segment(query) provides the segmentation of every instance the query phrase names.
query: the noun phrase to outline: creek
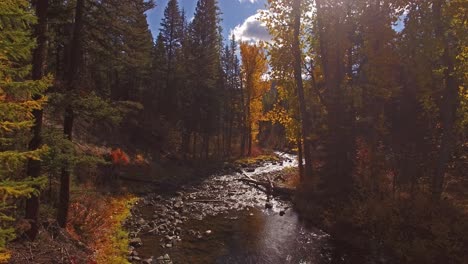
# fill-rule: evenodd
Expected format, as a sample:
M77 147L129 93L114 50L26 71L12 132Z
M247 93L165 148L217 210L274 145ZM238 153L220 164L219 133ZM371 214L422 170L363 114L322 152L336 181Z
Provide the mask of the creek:
M131 240L136 249L131 248L130 258L136 264L152 256L152 263L280 263L316 264L329 263L373 263L368 257L336 242L331 236L302 219L294 209L288 198L274 197L270 200L265 193L239 180L247 175L253 179L263 179L267 175L272 175L284 169L297 166L296 156L284 153L277 153L281 161L265 162L253 167L248 167L232 172L209 176L199 183L182 186L177 192L169 194L152 194L143 198L133 210L133 219L128 225L130 230L134 230L129 236L138 238Z

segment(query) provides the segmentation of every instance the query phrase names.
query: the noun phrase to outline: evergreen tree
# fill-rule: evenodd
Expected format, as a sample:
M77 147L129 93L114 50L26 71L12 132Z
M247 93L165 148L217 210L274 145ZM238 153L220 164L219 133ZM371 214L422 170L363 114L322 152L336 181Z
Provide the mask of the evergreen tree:
M36 14L38 18L38 22L33 33L37 40L37 46L33 53L32 64L32 76L33 80L41 80L45 75L47 55L47 48L48 14L48 0L37 0L35 6ZM30 220L31 224L31 229L27 231L28 237L32 240L34 240L38 233L38 226L39 208L40 204L38 195L32 195L26 202L25 218ZM28 146L29 150L35 150L41 147L42 143L43 109L37 109L33 111L34 121L34 126L32 127L33 137L30 141ZM27 175L37 179L41 174L41 161L29 158L27 166ZM42 96L36 95L34 99L39 100Z
M177 71L178 65L177 58L179 55L183 37L184 23L178 2L177 0L170 0L164 12L164 18L162 19L160 33L166 49L166 65L164 65L166 69L165 79L166 83L164 94L164 100L160 102L163 104L162 108L165 112L163 114L169 117L173 122L178 111L174 111L174 107L177 103L177 88L175 77L175 72Z
M154 7L154 1L108 0L97 2L87 8L85 16L84 39L85 52L90 58L84 69L89 69L82 74L88 77L86 81L103 96L109 96L114 100L125 100L140 101L144 98L143 93L149 85L151 75L150 70L152 61L151 57L153 46L153 39L146 20L145 12Z
M85 0L77 0L75 10L75 20L73 29L73 33L70 45L70 57L67 65L66 78L66 102L63 121L63 132L64 136L67 140L72 141L73 135L73 129L75 118L75 110L72 103L74 93L78 92L80 76L81 61L81 57L83 50L83 35ZM57 213L57 221L62 228L65 228L67 224L70 195L71 174L72 168L69 163L64 163L62 169L60 179L59 203Z
M221 126L223 129L223 138L224 142L223 145L226 156L231 156L232 146L235 133L236 117L239 117L242 113L240 98L240 70L239 59L237 56L237 42L234 35L233 35L228 46L226 44L222 56L222 61L224 84L223 94L222 98L226 101L223 105L224 110L223 111L224 114ZM236 121L238 125L243 124L240 119Z
M190 45L192 53L191 60L191 71L190 76L194 89L194 101L197 102L195 117L196 122L200 125L200 132L202 136L202 152L207 159L209 152L210 137L216 128L217 115L219 107L219 92L216 88L219 78L221 43L219 8L216 0L198 0L196 9L193 21L190 26Z
M14 230L10 224L15 220L13 214L15 208L14 203L17 199L37 195L45 179L41 177L33 178L24 177L24 164L29 159L39 159L46 150L45 146L33 150L28 150L28 132L34 124L34 117L31 112L41 108L45 100L34 100L44 93L50 82L48 79L30 80L31 61L32 49L36 46L31 34L31 25L37 21L28 2L21 0L6 0L0 2L0 129L0 260L4 256L6 243L14 237Z

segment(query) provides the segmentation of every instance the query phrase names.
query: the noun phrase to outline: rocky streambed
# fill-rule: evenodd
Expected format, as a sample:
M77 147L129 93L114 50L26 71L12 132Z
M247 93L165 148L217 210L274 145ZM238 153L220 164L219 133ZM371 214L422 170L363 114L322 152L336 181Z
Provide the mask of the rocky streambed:
M280 197L267 197L266 193L240 180L246 177L256 180L261 180L289 167L297 167L296 156L283 153L277 153L281 160L264 162L252 166L232 166L217 175L208 176L200 183L183 186L176 192L163 194L153 193L142 198L132 210L132 216L125 224L130 233L129 261L133 263L303 263L350 263L347 252L340 249L333 242L329 235L301 220L299 216L292 208L291 202Z

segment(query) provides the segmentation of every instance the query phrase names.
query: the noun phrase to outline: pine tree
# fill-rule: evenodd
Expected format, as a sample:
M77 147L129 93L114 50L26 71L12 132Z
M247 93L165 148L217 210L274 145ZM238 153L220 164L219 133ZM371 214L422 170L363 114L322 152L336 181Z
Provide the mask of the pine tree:
M190 77L194 90L194 101L197 102L195 116L195 120L200 126L200 132L202 136L202 152L207 159L209 151L210 138L216 127L217 115L219 108L219 91L217 87L220 69L221 33L218 2L215 0L198 0L194 18L190 26L191 67Z
M85 52L90 59L84 69L88 70L82 74L90 77L87 81L91 83L93 88L101 95L106 96L110 95L113 100L125 100L142 101L145 89L150 86L151 74L150 70L152 61L151 57L153 45L153 39L147 23L145 12L154 6L154 1L112 0L95 2L87 8L85 16L84 39Z
M44 178L27 178L23 175L25 162L29 159L40 159L41 155L46 151L47 147L42 147L35 150L27 151L28 139L28 131L34 125L32 111L41 109L44 100L33 100L43 93L50 83L49 79L35 80L30 80L31 63L31 52L35 45L31 35L31 25L36 22L36 18L32 12L28 2L21 0L5 0L0 2L0 136L0 260L4 256L6 243L14 237L14 230L9 223L15 220L12 214L14 210L14 204L17 199L37 195L44 182Z
M76 93L78 89L79 75L81 57L83 45L83 33L85 1L83 0L77 0L75 11L75 20L72 39L70 45L70 57L67 69L66 79L67 91L67 103L65 107L63 122L63 130L64 136L67 140L72 141L73 135L73 128L75 116L75 111L72 105L72 99L73 93ZM59 203L57 213L57 221L60 227L65 228L67 223L70 197L71 171L72 169L70 164L63 164L60 179L60 184Z
M152 73L154 97L157 99L156 104L157 109L156 113L161 113L161 109L163 101L164 101L167 82L165 81L166 75L166 69L165 67L167 64L166 50L162 34L160 33L157 38L153 51Z
M164 16L161 23L160 34L164 43L166 51L165 58L166 64L164 65L165 69L165 74L164 78L166 83L164 94L164 100L160 102L162 103L163 114L175 123L177 111L174 111L174 107L177 103L178 88L176 84L178 83L175 78L175 74L178 68L178 63L177 59L180 53L182 42L184 27L184 23L178 2L177 0L170 0L164 11Z
M45 77L45 72L47 56L47 48L48 14L48 0L37 0L35 6L36 14L38 18L38 22L33 33L37 40L37 46L33 52L32 67L32 76L33 80L40 80ZM38 233L38 229L39 205L40 207L39 196L34 195L26 201L25 219L30 219L31 225L31 229L26 233L31 240L34 240ZM34 125L32 128L33 136L29 143L28 150L35 150L41 147L42 143L43 109L38 109L33 111L34 121ZM37 179L41 174L41 163L39 160L29 159L27 166L27 175ZM36 95L34 99L39 100L40 96Z
M244 122L235 119L240 116L243 109L241 106L240 97L240 72L239 59L237 56L237 42L233 34L229 44L226 44L222 55L223 79L224 77L223 92L223 97L225 101L223 105L224 110L223 111L224 114L221 126L223 129L223 146L226 156L231 156L232 146L235 134L236 124L240 125Z

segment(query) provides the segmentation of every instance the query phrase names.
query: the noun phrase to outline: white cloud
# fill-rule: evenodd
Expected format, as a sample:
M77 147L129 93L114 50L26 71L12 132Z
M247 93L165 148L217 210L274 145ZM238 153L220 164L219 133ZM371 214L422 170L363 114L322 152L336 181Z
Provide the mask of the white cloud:
M259 13L256 14L251 16L246 19L241 25L237 25L233 30L232 28L230 35L234 34L237 40L245 41L249 42L268 41L272 40L269 34L265 24L263 22L259 21L260 15ZM248 0L248 1L252 1L253 0ZM247 1L247 0L243 0L243 1Z

